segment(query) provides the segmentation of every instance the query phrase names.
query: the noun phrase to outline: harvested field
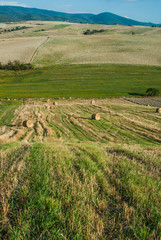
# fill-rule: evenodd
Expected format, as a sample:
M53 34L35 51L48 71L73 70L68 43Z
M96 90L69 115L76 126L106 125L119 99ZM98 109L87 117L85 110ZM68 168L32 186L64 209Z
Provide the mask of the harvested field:
M4 64L5 64L9 61L12 61L17 60L21 62L27 63L30 62L31 59L35 51L46 39L47 38L41 37L35 37L31 38L24 38L8 39L0 40L0 55L1 57L0 62Z
M70 239L90 240L95 239L142 239L146 240L153 239L159 240L161 236L161 228L160 224L161 214L161 144L161 115L157 114L154 107L148 107L132 103L124 99L95 99L95 104L91 104L91 100L59 100L59 105L51 109L46 108L46 100L29 100L16 102L3 101L0 107L0 189L0 239L42 239ZM27 119L32 119L35 123L32 129L24 127L21 123ZM101 113L101 118L98 122L91 119L91 113Z
M50 38L50 42L49 40L42 48L40 48L33 62L35 66L42 67L45 65L62 64L103 64L107 63L114 64L119 63L129 64L156 65L161 66L160 55L159 55L161 48L160 39L160 35L150 36L141 35L133 36L129 34L124 34L112 33L114 34L96 35L92 36L74 35L55 36Z
M152 107L156 107L161 108L161 98L154 97L156 98L150 97L146 97L142 98L125 98L129 101L140 105L148 106L148 105Z
M161 63L160 58L161 43L160 39L161 33L160 28L120 26L110 26L45 22L33 22L6 24L0 25L3 29L25 24L31 28L19 31L0 33L0 50L1 60L3 64L10 60L19 60L27 63L33 58L33 66L40 67L58 64L64 65L50 67L28 71L0 71L0 208L0 239L12 239L95 240L135 239L144 240L161 240L161 116L155 109L161 107L161 98L124 98L131 96L143 96L147 88L153 85L160 90ZM84 36L83 32L88 29L106 29L102 35ZM121 63L142 64L149 66L125 65ZM98 121L92 119L93 114L98 114ZM123 97L119 99L106 99L112 97ZM5 99L3 98L15 98L15 100ZM104 63L116 63L110 65Z
M23 26L29 27L27 29L13 32L3 33L0 34L0 38L4 41L4 43L0 40L4 50L0 47L1 62L7 62L10 55L10 60L16 59L20 60L29 61L29 59L26 55L26 46L28 46L29 52L34 51L31 49L35 49L36 39L50 38L38 51L33 60L34 66L38 67L49 66L55 64L103 64L107 63L122 64L131 64L154 65L161 66L160 54L161 48L160 38L161 36L161 32L159 27L154 28L150 27L133 26L107 25L83 24L59 22L45 22L31 21L27 22L10 24L3 24L1 29L11 29L12 27ZM98 30L105 29L104 33L85 36L82 33L88 29L92 30L94 29ZM10 40L13 44L13 48L10 47ZM21 48L19 49L16 47L20 44ZM27 44L25 38L29 39ZM3 55L4 51L6 56ZM29 54L27 50L27 56Z
M50 137L50 141L66 141L68 140L76 142L79 140L82 141L100 141L103 143L107 143L114 142L118 144L129 143L137 144L138 141L147 144L151 141L151 143L159 144L161 142L161 138L159 133L161 129L159 123L161 116L156 113L156 108L150 107L145 107L134 105L126 100L117 100L113 99L109 100L99 100L92 106L90 98L89 100L60 100L58 105L56 107L52 108L47 104L41 101L27 100L25 104L20 106L15 112L11 123L7 125L6 129L4 132L5 125L0 126L3 133L0 137L1 142L23 141L23 137L26 137L27 132L31 130L27 123L31 121L31 126L33 133L29 142L33 142L37 141L37 137L41 136L42 141L48 142L48 137ZM98 116L99 121L93 121L92 118L94 118ZM142 108L142 114L140 112Z

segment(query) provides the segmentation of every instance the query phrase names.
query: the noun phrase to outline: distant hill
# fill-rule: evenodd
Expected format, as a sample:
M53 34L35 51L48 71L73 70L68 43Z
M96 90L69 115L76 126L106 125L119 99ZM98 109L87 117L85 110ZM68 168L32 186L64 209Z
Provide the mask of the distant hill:
M28 8L13 6L0 6L0 22L11 22L24 21L31 20L52 21L65 21L77 23L101 24L111 24L132 25L151 26L155 24L148 22L150 23L136 21L126 18L117 15L112 13L107 12L96 15L94 14L73 14L60 12L45 10L33 8Z

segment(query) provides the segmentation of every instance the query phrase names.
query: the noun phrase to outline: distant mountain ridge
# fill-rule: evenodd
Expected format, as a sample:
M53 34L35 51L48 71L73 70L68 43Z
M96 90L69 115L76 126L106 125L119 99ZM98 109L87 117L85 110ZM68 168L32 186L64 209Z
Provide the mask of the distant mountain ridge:
M97 14L91 14L77 13L75 14L52 11L34 8L28 8L16 6L0 6L0 22L10 22L25 21L29 20L50 21L66 21L76 23L100 24L104 24L111 25L115 24L126 25L132 25L151 26L156 25L156 24L149 22L150 23L136 21L134 20L119 16L115 14L108 12L101 13L96 15Z

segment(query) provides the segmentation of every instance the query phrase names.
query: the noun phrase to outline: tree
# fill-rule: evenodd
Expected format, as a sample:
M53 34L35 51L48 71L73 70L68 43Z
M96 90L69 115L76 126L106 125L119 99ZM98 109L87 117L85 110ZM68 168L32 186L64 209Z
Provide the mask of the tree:
M154 88L148 88L146 91L146 95L149 96L158 96L160 92L158 89Z

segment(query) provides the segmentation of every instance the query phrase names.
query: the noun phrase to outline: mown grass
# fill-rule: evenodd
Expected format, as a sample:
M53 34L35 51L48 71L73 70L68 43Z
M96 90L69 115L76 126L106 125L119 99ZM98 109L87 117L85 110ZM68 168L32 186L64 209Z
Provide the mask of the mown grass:
M32 71L23 72L1 71L0 74L0 98L18 98L41 97L83 97L87 98L94 97L103 98L110 97L131 96L144 95L147 88L154 87L161 90L160 77L161 71L160 67L139 66L125 65L110 65L103 64L99 65L66 65L56 66L34 70Z
M4 185L3 194L10 192L12 189L12 196L7 203L2 202L2 211L5 217L1 219L2 226L0 233L2 237L11 239L102 239L160 239L161 235L160 220L161 220L160 209L161 204L160 193L161 186L158 180L158 174L153 168L153 174L147 170L146 165L138 163L136 158L128 158L128 155L122 155L118 153L116 148L111 152L96 145L84 144L38 144L36 143L32 146L21 146L14 150L15 154L11 164L10 160L12 156L12 152L6 157L1 177L4 178ZM155 163L155 159L151 154L151 161ZM10 166L15 166L14 171L11 171ZM7 204L11 205L6 212ZM6 184L10 180L10 188ZM143 153L140 153L145 160Z
M140 106L118 99L97 100L95 105L91 104L89 100L70 101L64 100L59 101L59 105L50 111L43 109L43 102L28 102L28 109L45 115L49 117L46 123L52 130L52 135L42 137L43 142L38 142L31 136L28 142L22 142L18 137L16 142L11 142L11 137L8 139L9 143L0 144L0 239L50 239L54 240L65 239L95 240L132 239L146 240L153 239L160 240L161 236L161 173L160 122L161 116L151 107ZM3 105L8 112L12 113L10 106L17 108L20 104L14 105L14 102L4 101ZM100 121L91 120L91 113L98 111L102 113ZM19 113L23 114L21 105L21 110L16 110L15 119ZM36 123L33 128L37 129Z
M14 116L14 112L16 108L20 105L20 102L18 101L7 101L3 102L3 104L0 104L0 127L3 126L11 124L11 122Z

